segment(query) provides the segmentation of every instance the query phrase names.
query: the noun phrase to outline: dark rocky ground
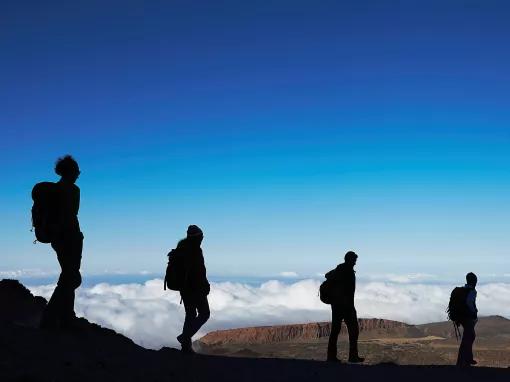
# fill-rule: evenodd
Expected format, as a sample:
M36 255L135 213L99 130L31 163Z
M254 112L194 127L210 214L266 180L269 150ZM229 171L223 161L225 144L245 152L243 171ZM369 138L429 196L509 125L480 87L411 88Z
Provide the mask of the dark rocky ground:
M200 355L187 356L174 349L164 348L158 351L144 349L121 335L82 320L81 328L71 331L56 332L39 330L34 325L45 301L30 295L29 291L16 281L4 281L0 282L0 381L52 381L238 381L314 381L338 379L364 381L382 380L423 382L456 381L510 381L510 371L506 369L478 368L463 370L448 366L398 366L391 364L368 366L328 364L324 362L287 359L261 359Z

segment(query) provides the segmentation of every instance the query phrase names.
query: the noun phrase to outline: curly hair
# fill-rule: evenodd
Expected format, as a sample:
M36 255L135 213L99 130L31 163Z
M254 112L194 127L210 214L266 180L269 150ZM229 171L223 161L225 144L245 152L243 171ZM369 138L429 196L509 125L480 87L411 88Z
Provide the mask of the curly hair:
M74 173L79 170L79 167L77 161L70 155L66 155L58 158L55 164L55 172L57 175L64 176Z

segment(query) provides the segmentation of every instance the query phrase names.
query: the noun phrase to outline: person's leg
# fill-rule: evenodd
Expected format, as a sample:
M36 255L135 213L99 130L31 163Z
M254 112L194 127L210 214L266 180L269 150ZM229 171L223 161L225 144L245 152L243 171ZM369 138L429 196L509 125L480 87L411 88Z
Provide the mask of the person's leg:
M459 346L457 362L457 366L466 366L467 363L465 357L466 338L465 335L465 327L463 323L461 323L462 329L463 327L463 332L460 346Z
M209 302L207 299L207 295L202 295L197 297L196 305L198 314L193 324L191 337L193 337L207 321L211 315L211 312L209 308Z
M193 353L192 344L192 337L208 319L210 314L207 296L202 296L181 294L185 309L185 317L182 334L177 337L177 339L181 345L183 351L189 353Z
M469 328L467 333L468 337L466 341L466 345L467 351L466 356L470 364L473 364L474 359L473 352L473 344L476 338L475 327L475 322L473 321L472 320L468 326Z
M56 253L61 269L60 275L53 293L49 300L43 313L40 325L41 328L56 328L60 327L60 312L65 293L64 283L65 275L64 271L68 268L63 263L63 259L65 259L65 243L61 240L50 243Z
M342 317L342 312L340 306L337 304L331 304L332 314L332 318L330 336L329 335L327 354L327 360L337 360L337 343L339 334L341 329Z
M346 314L345 321L347 328L349 336L349 362L363 362L364 360L363 358L359 357L358 350L359 326L357 317L357 313L354 307L350 309L348 314Z
M190 333L192 333L193 329L193 324L196 318L197 314L197 309L196 302L193 296L187 295L181 295L184 306L185 312L185 316L182 333L178 338L179 342L182 344L186 343L191 342L191 337Z
M190 326L188 334L191 339L205 323L206 323L210 316L210 310L207 295L200 295L195 297L195 306L198 313L195 317Z
M83 239L80 237L73 237L68 243L66 250L62 257L59 261L62 267L62 279L58 281L62 283L62 297L60 313L61 320L64 326L72 324L76 317L74 309L75 295L75 290L80 286L82 281L80 271L82 253L83 243Z
M457 363L458 366L470 366L473 360L473 354L472 347L476 336L474 329L474 322L468 321L461 323L463 328L463 333L461 343L459 349Z

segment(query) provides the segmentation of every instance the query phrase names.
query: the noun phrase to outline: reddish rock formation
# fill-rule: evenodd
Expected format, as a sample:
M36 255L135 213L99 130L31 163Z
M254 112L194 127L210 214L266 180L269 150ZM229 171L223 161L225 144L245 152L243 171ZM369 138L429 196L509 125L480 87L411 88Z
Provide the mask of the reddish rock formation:
M215 331L209 333L198 341L204 344L209 345L236 344L260 344L293 341L305 341L317 339L329 336L331 328L331 322L321 322L317 323L297 324L289 325L271 326L244 328ZM407 330L415 327L404 323L395 321L379 319L358 319L361 333L380 330L386 332L401 329ZM343 323L342 333L346 333L345 325Z

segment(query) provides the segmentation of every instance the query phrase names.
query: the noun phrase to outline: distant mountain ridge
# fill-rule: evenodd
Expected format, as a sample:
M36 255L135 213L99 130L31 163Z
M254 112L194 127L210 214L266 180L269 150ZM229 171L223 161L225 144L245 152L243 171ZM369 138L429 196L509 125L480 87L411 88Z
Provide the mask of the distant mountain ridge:
M295 341L308 341L328 337L331 330L331 322L319 322L315 323L295 324L286 325L266 326L221 330L210 332L199 340L200 343L210 346L229 344L262 344ZM359 319L360 332L362 335L366 332L373 332L377 331L387 333L398 333L403 336L407 331L414 331L413 335L420 331L413 326L401 322L381 319ZM346 334L346 326L342 324L342 334Z
M213 331L208 333L197 341L205 346L216 346L232 344L273 344L283 342L295 342L316 340L329 337L331 329L331 322L318 322L314 323L249 327ZM448 339L454 338L453 323L448 321L419 325L412 325L397 321L382 319L366 319L358 319L360 330L360 338L378 338L391 337L412 338L433 336ZM500 316L481 317L477 329L478 338L510 339L510 320ZM347 336L346 324L342 324L341 336Z
M475 345L489 341L493 345L497 344L510 343L510 320L501 316L488 316L486 317L481 317L476 326L477 339ZM431 323L415 326L427 336L436 336L448 339L455 340L455 337L451 322L448 321L444 322Z

